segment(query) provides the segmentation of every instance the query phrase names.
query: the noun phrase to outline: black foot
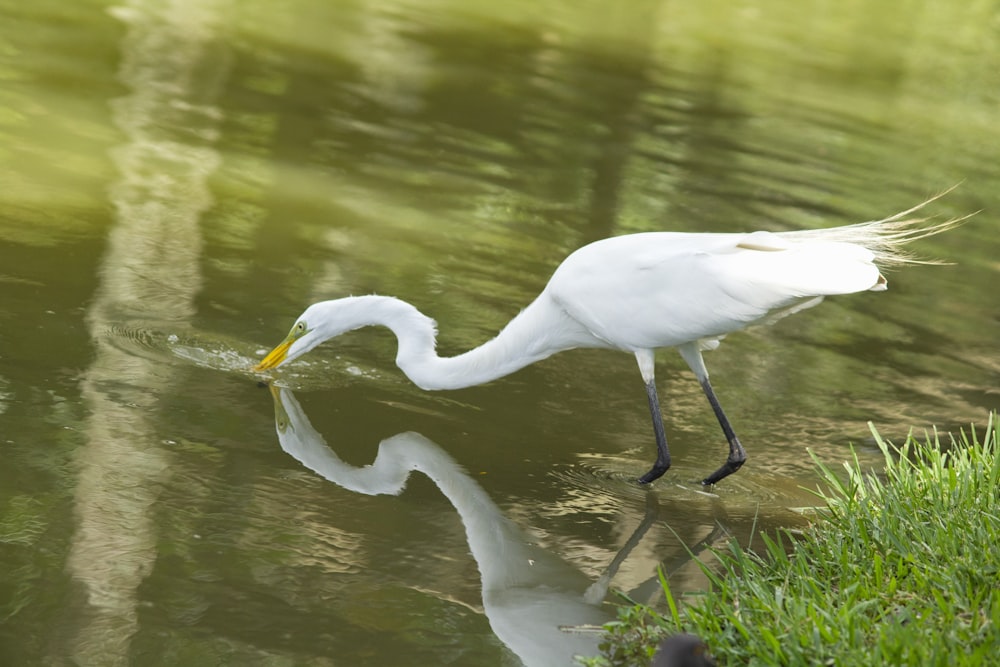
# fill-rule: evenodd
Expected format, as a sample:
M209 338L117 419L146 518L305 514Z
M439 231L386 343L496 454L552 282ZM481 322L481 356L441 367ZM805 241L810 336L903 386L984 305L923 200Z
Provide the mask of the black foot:
M716 483L739 470L745 462L746 458L739 460L727 460L726 463L713 473L701 482L705 487Z
M664 463L658 460L649 471L637 480L637 482L644 485L650 483L661 477L669 468L670 464L669 460Z

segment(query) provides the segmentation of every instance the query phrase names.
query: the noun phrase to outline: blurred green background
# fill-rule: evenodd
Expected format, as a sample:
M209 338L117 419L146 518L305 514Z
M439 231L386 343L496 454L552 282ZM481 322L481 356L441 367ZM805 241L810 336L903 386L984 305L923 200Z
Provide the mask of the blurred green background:
M856 442L863 462L879 465L864 422L899 440L911 427L956 429L998 407L1000 318L997 195L1000 92L1000 8L994 2L593 2L136 0L123 3L0 0L0 573L0 663L14 665L460 665L533 664L531 651L500 636L498 605L484 602L488 565L470 555L470 526L432 482L417 475L400 497L364 496L324 481L278 449L271 400L246 370L314 300L374 292L402 297L439 321L441 353L454 354L486 341L535 296L564 255L594 239L643 230L738 231L831 226L884 217L959 184L925 211L941 219L981 211L959 230L918 243L914 250L954 265L909 267L891 274L889 292L837 298L775 326L732 336L706 359L721 400L750 454L748 465L706 497L695 484L725 458L725 443L699 388L674 352L661 353L658 374L675 467L648 493L631 482L653 459L653 443L641 382L631 356L602 351L570 351L487 386L433 395L414 388L395 367L392 335L371 329L349 334L278 375L335 451L353 466L372 462L380 439L417 430L458 461L498 511L563 572L595 581L645 516L656 519L610 583L642 599L656 599L655 566L666 564L679 591L705 584L684 550L722 526L745 543L755 530L793 523L816 480L805 448L836 464Z

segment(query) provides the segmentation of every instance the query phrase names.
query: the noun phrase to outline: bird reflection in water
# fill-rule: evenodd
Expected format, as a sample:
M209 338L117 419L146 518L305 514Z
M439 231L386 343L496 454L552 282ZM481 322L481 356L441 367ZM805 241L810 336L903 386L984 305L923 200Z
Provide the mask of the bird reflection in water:
M359 468L345 463L326 445L290 389L269 387L274 400L277 432L281 448L315 473L345 489L367 495L400 494L413 470L424 474L433 481L458 512L466 532L467 542L481 574L483 608L494 634L528 666L570 665L575 655L596 655L600 638L599 626L613 619L613 609L602 605L610 582L620 564L656 519L655 505L602 576L595 583L570 564L531 542L520 528L506 517L487 494L443 449L417 432L400 433L381 442L373 464Z

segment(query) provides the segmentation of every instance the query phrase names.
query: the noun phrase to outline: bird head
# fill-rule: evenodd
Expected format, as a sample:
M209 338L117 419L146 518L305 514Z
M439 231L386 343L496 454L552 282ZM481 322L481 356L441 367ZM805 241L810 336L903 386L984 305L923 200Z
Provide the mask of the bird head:
M322 302L311 306L305 310L292 327L287 336L252 369L257 372L276 368L301 356L324 341L343 331L332 331L335 320L323 308L327 302Z
M295 324L284 340L280 343L257 364L253 370L258 372L275 368L299 356L306 351L303 344L307 340L309 329L305 321L300 319Z

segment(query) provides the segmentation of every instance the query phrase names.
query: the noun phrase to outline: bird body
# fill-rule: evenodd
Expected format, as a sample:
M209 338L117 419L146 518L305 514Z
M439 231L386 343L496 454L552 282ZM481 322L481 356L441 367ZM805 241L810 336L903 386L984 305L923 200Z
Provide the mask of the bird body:
M746 234L713 234L650 232L610 238L587 245L570 255L556 270L545 290L557 306L607 346L629 352L670 347L696 341L711 346L719 337L765 319L775 313L816 297L878 288L880 275L871 252L854 244L816 240L796 240L765 232Z
M654 351L675 346L701 383L730 444L727 463L704 481L711 484L740 468L746 457L714 393L700 352L715 348L723 336L757 323L766 323L817 304L826 296L887 289L878 265L892 265L915 261L902 250L906 242L945 230L959 221L923 227L920 220L902 219L910 210L884 220L828 229L785 232L719 233L648 232L608 238L580 248L562 261L539 296L507 324L495 338L465 353L444 359L436 354L436 323L411 305L396 298L376 295L350 297L314 303L301 315L286 338L254 370L266 370L295 359L322 342L350 330L370 325L386 325L398 338L397 364L417 386L429 390L454 389L486 383L564 350L579 348L611 348L635 354L645 384L657 442L657 463L640 481L649 482L663 474L670 464L654 381Z

